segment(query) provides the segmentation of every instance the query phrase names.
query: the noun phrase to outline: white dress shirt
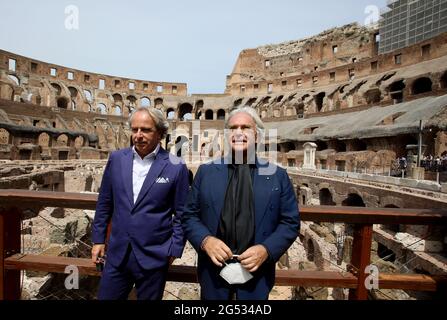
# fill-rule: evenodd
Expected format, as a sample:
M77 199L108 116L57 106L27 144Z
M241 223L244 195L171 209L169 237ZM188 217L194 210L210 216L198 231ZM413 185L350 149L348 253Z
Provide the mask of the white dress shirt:
M133 171L132 169L133 177L132 175L133 181L133 191L134 203L136 203L139 194L146 177L157 154L161 145L157 145L154 151L149 154L142 159L135 149L135 145L132 149L133 151Z

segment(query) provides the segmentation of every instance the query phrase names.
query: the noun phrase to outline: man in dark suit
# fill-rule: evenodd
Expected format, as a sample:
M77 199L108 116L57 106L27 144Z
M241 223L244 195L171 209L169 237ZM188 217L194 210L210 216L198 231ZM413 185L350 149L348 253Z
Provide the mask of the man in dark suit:
M198 253L198 276L201 287L201 299L267 299L275 280L275 264L295 240L299 231L299 216L296 198L289 178L285 170L256 157L255 147L258 136L264 127L254 108L244 107L230 113L226 125L226 135L230 149L224 158L199 167L189 194L182 220L185 234ZM236 263L236 274L226 274L225 280L220 274L223 266ZM245 269L254 277L243 283L248 277L236 284L238 270L243 274Z
M126 299L135 284L138 299L146 300L162 299L168 267L176 257L181 257L185 243L181 223L181 219L188 190L188 170L182 161L161 148L160 141L166 135L169 125L161 111L155 109L139 108L130 117L133 147L113 152L110 156L104 172L92 228L92 260L96 262L107 253L105 266L102 276L98 293L98 299ZM110 220L112 224L111 233L106 252L105 247L107 226Z

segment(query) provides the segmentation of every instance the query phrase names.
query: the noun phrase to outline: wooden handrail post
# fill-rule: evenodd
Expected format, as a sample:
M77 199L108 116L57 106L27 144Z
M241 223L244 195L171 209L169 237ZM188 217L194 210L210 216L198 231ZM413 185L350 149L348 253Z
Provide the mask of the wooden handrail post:
M370 264L371 254L372 234L373 228L372 224L355 224L354 227L354 233L352 253L351 264L358 279L357 289L351 289L349 293L349 300L367 300L368 296L368 291L365 285L365 280L367 276L365 273L365 268Z
M20 270L5 270L5 260L8 257L20 252L21 246L20 238L21 230L20 224L21 218L21 211L15 208L10 208L6 209L0 209L0 300L16 300L20 299Z

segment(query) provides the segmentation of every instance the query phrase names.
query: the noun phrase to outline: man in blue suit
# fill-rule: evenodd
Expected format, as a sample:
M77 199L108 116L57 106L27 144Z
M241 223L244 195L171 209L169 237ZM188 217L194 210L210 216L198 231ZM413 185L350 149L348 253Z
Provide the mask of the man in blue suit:
M181 257L185 243L181 222L181 217L189 188L188 179L188 170L182 161L161 148L160 141L166 135L169 125L161 111L155 109L139 108L130 116L133 147L115 151L110 156L104 172L92 228L92 261L96 262L107 253L107 257L98 292L98 299L105 300L126 299L135 284L138 300L157 300L162 298L168 267L176 257ZM106 253L105 246L107 227L111 220L112 226Z
M255 147L258 136L263 131L263 124L253 107L243 107L230 113L226 124L227 142L231 148L224 158L199 167L189 194L182 220L185 234L198 253L198 276L201 287L201 298L208 300L244 299L266 300L274 284L275 278L275 264L295 240L299 231L299 216L296 198L289 178L285 170L267 162L263 162L256 157ZM235 273L227 273L234 262L236 268L232 268ZM225 276L219 276L225 264ZM245 271L251 272L252 279L246 281L249 277ZM240 275L246 273L240 280Z

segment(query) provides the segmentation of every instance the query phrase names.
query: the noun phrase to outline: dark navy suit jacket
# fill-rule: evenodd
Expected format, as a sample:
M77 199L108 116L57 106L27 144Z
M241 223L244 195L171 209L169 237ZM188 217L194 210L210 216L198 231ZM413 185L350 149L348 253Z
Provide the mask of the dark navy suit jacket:
M255 209L255 244L261 244L265 246L269 254L269 258L255 274L256 290L260 291L260 298L266 292L270 291L273 286L275 278L275 264L295 240L299 232L299 219L298 206L291 182L285 170L272 164L266 163L262 164L257 160L254 173L253 186ZM185 235L199 254L198 275L203 290L215 290L214 286L219 280L219 271L205 252L199 249L204 238L209 235L216 236L223 206L228 179L228 166L223 163L223 158L220 164L213 163L201 165L197 172L187 201L182 219Z
M181 225L181 218L189 188L188 179L188 171L183 161L161 148L155 158L147 175L135 204L134 204L132 176L133 158L133 152L131 147L113 152L110 156L104 172L92 228L92 243L105 243L106 237L107 224L111 220L112 228L107 250L107 262L117 267L121 264L130 243L139 263L143 268L148 270L166 266L170 256L181 257L185 244L185 240Z

